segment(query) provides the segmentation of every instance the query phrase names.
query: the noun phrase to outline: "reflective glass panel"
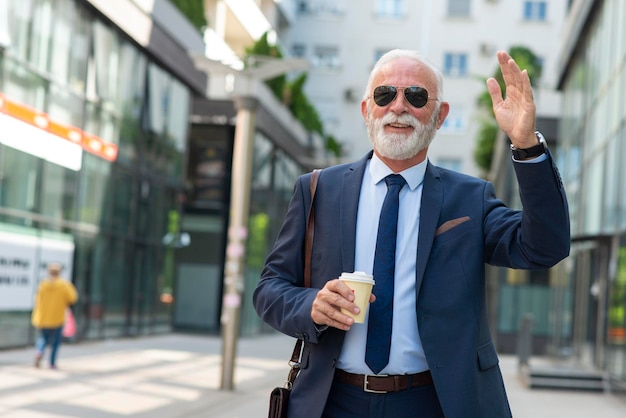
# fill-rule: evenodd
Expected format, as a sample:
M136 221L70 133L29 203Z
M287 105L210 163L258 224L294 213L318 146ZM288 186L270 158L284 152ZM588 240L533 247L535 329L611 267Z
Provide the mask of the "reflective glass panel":
M77 178L78 177L76 172L44 160L41 190L41 213L55 220L61 220L70 221L74 220L74 207ZM50 229L55 229L61 227L53 225L49 225Z

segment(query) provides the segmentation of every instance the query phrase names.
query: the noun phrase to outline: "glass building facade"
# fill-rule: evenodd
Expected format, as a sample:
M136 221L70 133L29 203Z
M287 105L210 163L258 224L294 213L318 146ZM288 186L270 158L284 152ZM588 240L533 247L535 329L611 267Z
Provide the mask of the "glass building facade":
M578 0L569 4L570 8L559 68L559 87L563 96L561 113L555 127L549 120L537 119L537 129L543 132L555 157L567 192L570 214L572 243L570 256L548 271L518 271L489 268L490 308L499 352L515 353L518 347L520 327L527 314L531 314L533 355L549 355L558 362L564 360L568 366L606 371L613 390L626 390L626 164L626 78L626 3L618 0ZM502 163L490 176L495 184L500 197L511 206L521 208L515 179L509 164ZM511 157L503 146L497 160L503 161Z
M206 98L207 75L195 68L188 52L204 48L201 35L165 0L151 11L144 10L147 3L131 0L119 3L84 0L0 0L0 348L32 344L36 335L30 323L34 292L51 261L63 264L63 276L77 285L80 301L74 306L79 340L151 334L180 330L219 333L230 200L231 163L237 113L233 101ZM305 131L289 126L274 99L269 104L260 100L253 142L253 176L251 184L249 234L247 242L241 324L242 334L253 334L266 330L252 308L251 296L286 209L296 176L309 169L311 151L304 142Z
M74 282L79 291L79 301L75 308L78 325L78 338L104 338L169 331L171 327L171 305L161 302L160 295L174 286L173 246L163 244L163 237L177 229L184 183L192 89L83 0L2 0L0 8L0 347L31 344L33 337L30 318L33 294L48 262L59 261L64 265L63 275Z
M570 204L573 243L572 253L559 278L559 291L555 296L561 300L553 314L561 319L553 334L554 346L575 356L580 362L607 371L618 386L626 387L626 165L626 25L626 3L618 0L578 1L577 15L570 17L572 24L561 70L561 88L565 97L560 128L562 145L559 154L563 169L562 173Z

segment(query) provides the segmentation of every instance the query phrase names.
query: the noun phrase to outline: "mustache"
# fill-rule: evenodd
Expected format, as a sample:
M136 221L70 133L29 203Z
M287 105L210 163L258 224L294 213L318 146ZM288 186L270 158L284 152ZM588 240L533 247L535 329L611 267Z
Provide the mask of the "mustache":
M395 123L406 125L413 127L416 127L421 125L420 121L416 119L416 118L409 114L405 114L397 115L392 113L388 113L379 119L380 123L384 125Z

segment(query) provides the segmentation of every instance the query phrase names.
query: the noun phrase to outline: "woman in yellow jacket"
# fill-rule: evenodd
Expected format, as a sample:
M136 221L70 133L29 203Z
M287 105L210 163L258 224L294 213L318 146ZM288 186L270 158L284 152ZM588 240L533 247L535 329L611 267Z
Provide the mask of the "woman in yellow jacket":
M36 296L34 309L32 313L32 325L39 330L39 336L36 345L35 367L39 367L42 358L46 347L49 343L51 349L49 363L51 369L56 369L56 358L58 349L62 339L62 330L65 320L66 309L77 301L77 293L76 289L72 283L60 277L61 265L57 263L52 263L48 265L48 277L40 283Z

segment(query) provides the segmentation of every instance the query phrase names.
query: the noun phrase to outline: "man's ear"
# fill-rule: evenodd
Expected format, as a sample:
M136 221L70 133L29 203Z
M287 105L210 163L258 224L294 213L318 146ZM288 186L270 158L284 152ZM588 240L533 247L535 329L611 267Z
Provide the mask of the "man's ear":
M367 123L368 120L367 104L366 100L362 100L361 103L361 113Z
M450 107L448 102L442 102L440 105L437 124L437 129L439 129L443 124L449 112Z

